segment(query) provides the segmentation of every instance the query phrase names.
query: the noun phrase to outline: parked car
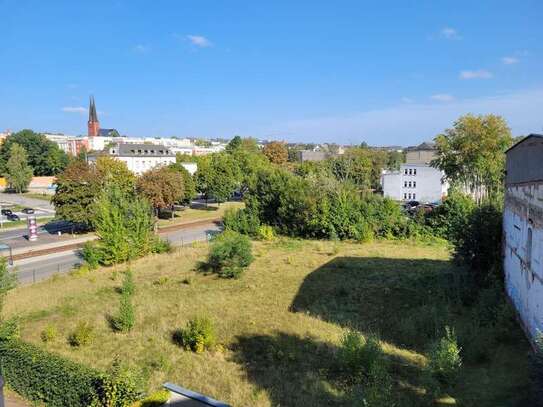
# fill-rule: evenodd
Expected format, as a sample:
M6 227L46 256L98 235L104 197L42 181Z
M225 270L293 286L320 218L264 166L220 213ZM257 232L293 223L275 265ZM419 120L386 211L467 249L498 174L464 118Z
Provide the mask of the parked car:
M4 215L8 216L14 213L9 209L2 209L1 212L2 215Z
M12 213L7 215L8 220L12 221L16 221L20 220L19 216L15 214Z
M24 208L23 210L22 208L22 213L29 214L34 214L34 209L30 208Z

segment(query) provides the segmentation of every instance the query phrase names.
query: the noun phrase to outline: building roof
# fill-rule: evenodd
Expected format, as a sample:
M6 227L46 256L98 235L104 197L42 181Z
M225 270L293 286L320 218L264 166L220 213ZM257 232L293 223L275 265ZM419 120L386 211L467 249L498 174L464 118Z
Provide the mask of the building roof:
M95 104L94 97L92 96L90 96L89 115L89 123L98 122L98 119Z
M120 136L119 132L115 129L112 128L108 129L101 128L99 131L98 136L105 137L120 137Z
M424 142L416 146L411 146L406 149L409 151L430 150L436 150L437 148L435 143L433 142Z
M543 135L535 134L529 134L529 135L525 137L516 143L508 149L507 149L505 153L507 154L507 153L521 144L522 144L529 139L534 138L543 139Z
M157 157L175 157L175 154L167 147L162 145L152 144L119 143L109 149L110 154L117 156L134 156Z

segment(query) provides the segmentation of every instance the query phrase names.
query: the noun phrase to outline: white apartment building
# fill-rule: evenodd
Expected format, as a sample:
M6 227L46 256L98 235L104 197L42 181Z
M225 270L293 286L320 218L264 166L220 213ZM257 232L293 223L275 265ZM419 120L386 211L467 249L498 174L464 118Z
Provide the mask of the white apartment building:
M384 196L396 200L403 201L435 202L441 200L447 193L449 185L445 180L443 172L429 165L435 155L435 147L430 143L423 143L416 147L407 148L406 163L402 164L399 171L382 170L381 183Z

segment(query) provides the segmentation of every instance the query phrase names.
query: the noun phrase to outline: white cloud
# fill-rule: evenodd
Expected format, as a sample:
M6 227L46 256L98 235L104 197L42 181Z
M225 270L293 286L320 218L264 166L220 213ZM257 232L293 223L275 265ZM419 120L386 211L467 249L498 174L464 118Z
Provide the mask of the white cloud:
M423 103L407 104L399 103L394 106L342 115L307 118L286 121L257 129L248 129L255 133L288 135L290 140L307 141L317 141L334 140L339 143L358 144L363 140L373 145L408 145L431 139L444 130L450 127L459 116L469 113L478 114L487 114L491 113L501 115L506 119L514 135L523 135L541 131L543 124L539 108L543 103L543 88L477 98L455 100L448 103Z
M146 45L142 44L138 44L133 47L133 51L137 53L144 54L148 53L150 51L150 47Z
M431 96L431 99L436 101L443 102L450 102L454 100L455 99L454 96L453 96L449 94L435 94Z
M458 33L456 29L449 27L445 27L440 31L440 35L445 38L449 40L457 40L461 39L461 37Z
M519 61L519 59L515 57L507 56L502 58L502 63L506 65L508 65L517 64Z
M493 77L493 74L486 70L482 69L480 70L465 70L460 72L460 78L463 79L469 80L470 79L489 79Z
M414 103L414 100L408 97L402 97L401 100L404 103Z
M64 107L61 109L63 112L74 113L80 113L80 114L88 112L87 111L87 109L83 107L77 106L79 107Z
M204 48L212 46L212 44L206 37L198 35L187 35L186 37L193 45Z

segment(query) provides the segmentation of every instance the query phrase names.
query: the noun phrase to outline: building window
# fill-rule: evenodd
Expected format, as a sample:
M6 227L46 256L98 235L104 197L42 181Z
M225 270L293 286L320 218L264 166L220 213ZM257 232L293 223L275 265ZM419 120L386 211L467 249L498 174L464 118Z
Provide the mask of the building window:
M406 188L408 184L407 185L407 181L404 181L404 187Z
M413 188L416 188L416 181L413 181Z
M407 193L404 193L404 200L408 199L407 198Z
M408 187L411 188L411 184L412 185L410 180L408 183Z
M414 169L413 170L413 175L416 175L416 171L418 170Z
M411 193L408 193L408 198L411 199Z
M409 175L412 175L412 169L409 169Z
M413 200L414 199L416 199L416 195L414 192L412 195Z
M408 174L408 170L406 169L404 169L404 174L407 175Z

